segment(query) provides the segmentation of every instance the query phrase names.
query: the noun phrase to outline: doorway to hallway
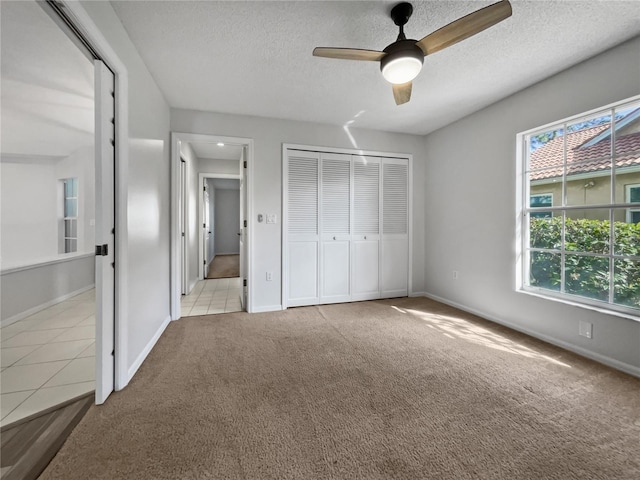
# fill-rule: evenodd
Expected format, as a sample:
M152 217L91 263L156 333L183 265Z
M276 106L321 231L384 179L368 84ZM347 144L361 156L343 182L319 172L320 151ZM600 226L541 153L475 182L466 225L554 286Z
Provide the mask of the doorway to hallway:
M251 292L249 285L251 258L250 244L252 233L248 228L251 208L251 160L253 156L253 140L249 139L172 132L172 194L174 217L176 221L172 223L172 320L197 312L203 315L206 306L206 312L222 313L243 310L251 311ZM208 279L210 268L213 276L222 278ZM236 292L241 306L237 307ZM223 263L220 269L216 268L218 263ZM224 264L232 264L228 269Z

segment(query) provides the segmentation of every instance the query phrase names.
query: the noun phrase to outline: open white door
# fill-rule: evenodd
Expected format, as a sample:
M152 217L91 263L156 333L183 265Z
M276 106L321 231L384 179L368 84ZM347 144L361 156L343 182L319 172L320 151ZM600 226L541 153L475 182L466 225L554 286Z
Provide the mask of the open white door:
M95 60L95 142L96 220L95 232L96 246L96 264L95 268L96 280L96 404L102 404L114 389L114 349L115 323L114 319L115 263L114 248L115 244L114 187L115 161L115 123L114 74L99 60Z
M187 271L188 259L186 249L187 248L186 241L186 203L187 195L186 164L185 160L181 158L180 169L180 183L179 206L178 210L179 216L179 225L181 237L180 239L181 277L181 294L186 295L187 293Z
M240 170L241 174L240 179L240 274L242 285L241 304L243 310L247 310L247 296L248 292L247 269L247 261L248 257L247 244L247 226L248 222L247 215L247 154L247 147L243 146L242 155L240 161Z
M203 240L202 244L203 254L203 279L206 279L208 275L209 264L210 260L209 255L209 247L211 235L210 214L210 200L206 177L203 181L203 216L202 220L203 224Z

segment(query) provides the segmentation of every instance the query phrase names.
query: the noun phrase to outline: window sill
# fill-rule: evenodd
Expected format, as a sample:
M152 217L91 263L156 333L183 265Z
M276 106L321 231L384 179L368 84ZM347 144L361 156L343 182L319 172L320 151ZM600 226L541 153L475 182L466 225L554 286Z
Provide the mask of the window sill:
M538 290L530 289L523 287L516 290L518 292L547 300L585 309L597 312L602 314L614 316L638 322L640 322L640 318L639 314L630 313L602 307L596 305L574 301L566 297L547 293L546 291L542 292Z
M61 263L65 263L74 260L94 256L94 252L82 253L66 254L66 255L48 259L44 259L36 263L32 263L12 266L4 268L4 266L0 272L1 276L22 271L28 270Z

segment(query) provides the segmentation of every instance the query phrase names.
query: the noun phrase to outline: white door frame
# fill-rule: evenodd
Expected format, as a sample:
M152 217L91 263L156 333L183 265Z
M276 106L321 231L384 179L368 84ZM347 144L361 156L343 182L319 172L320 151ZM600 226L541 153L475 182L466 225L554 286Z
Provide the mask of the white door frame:
M128 256L128 220L127 209L128 187L128 153L129 138L128 115L128 71L124 64L86 11L79 2L61 0L64 11L81 34L115 75L115 120L116 124L115 147L115 215L116 219L115 232L115 301L113 333L114 337L115 376L114 381L115 390L122 390L129 382L127 351L128 318L127 314L128 302L128 278L127 274ZM96 372L98 378L105 372ZM101 338L97 335L96 342L100 342ZM96 378L96 383L103 380Z
M253 209L253 176L254 140L250 138L230 137L226 136L175 132L171 132L171 286L170 291L171 299L171 319L175 321L181 317L180 301L181 297L181 284L180 274L181 270L180 245L179 207L180 189L180 142L211 143L221 143L243 145L247 145L247 177L246 194L248 227L247 244L247 279L249 286L247 305L246 311L251 313L253 306L252 270L253 263L251 246L253 245L253 225L251 221Z
M202 281L205 277L204 266L204 243L203 239L204 235L204 228L202 224L202 220L204 216L204 192L200 190L198 197L198 213L200 221L198 225L199 239L199 249L198 247L199 255L198 261L199 269L199 274L198 278ZM205 179L213 178L232 179L240 180L242 175L228 174L199 173L198 178L198 182L199 186L203 186ZM242 195L241 191L238 195Z

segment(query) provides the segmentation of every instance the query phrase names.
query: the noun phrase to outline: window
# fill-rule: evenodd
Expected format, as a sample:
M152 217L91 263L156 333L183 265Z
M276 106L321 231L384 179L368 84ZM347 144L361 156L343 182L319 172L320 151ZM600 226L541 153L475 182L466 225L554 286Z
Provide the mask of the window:
M640 100L637 98L518 135L523 159L522 192L522 253L520 263L522 274L521 289L552 298L569 299L573 302L636 315L640 314Z
M552 192L547 194L530 194L530 207L549 207L553 206L553 196ZM530 216L538 218L552 217L552 212L548 211L532 211Z
M63 209L64 213L63 224L63 232L62 232L64 248L64 253L77 252L78 234L78 183L77 178L63 179Z
M626 203L640 203L640 184L636 184L634 185L627 185L625 191L626 189ZM627 208L627 223L634 223L636 224L640 222L640 207L634 208Z

